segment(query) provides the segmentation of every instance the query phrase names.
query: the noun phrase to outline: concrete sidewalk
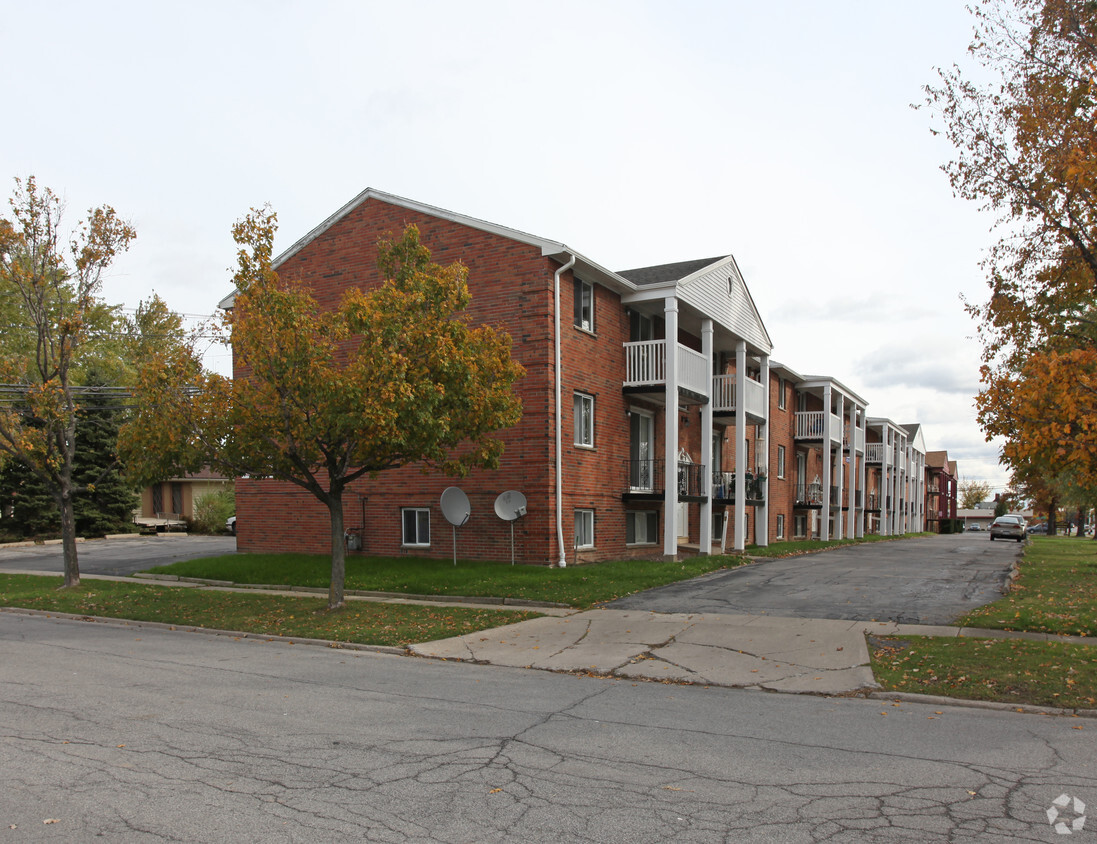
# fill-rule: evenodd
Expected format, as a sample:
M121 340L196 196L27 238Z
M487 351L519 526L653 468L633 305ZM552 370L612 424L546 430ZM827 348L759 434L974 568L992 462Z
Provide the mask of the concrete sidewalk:
M816 620L748 615L694 614L662 614L643 611L596 609L562 617L545 617L477 633L411 646L410 651L421 656L568 672L583 672L649 680L662 680L790 692L833 694L878 688L871 672L864 631L885 635L896 632L896 624L832 620Z
M866 636L915 635L1034 638L1097 645L1097 640L942 626L924 626L893 623L725 614L663 614L644 611L596 609L562 617L545 617L454 638L414 645L409 649L419 656L510 666L651 680L660 680L799 693L838 694L879 688L872 675Z

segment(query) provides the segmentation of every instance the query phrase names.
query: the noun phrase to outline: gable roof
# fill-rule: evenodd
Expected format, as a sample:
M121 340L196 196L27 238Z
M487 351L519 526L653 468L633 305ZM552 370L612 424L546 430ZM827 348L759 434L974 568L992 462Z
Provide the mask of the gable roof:
M730 256L719 256L713 258L693 260L634 269L617 271L619 275L638 285L656 284L679 280Z

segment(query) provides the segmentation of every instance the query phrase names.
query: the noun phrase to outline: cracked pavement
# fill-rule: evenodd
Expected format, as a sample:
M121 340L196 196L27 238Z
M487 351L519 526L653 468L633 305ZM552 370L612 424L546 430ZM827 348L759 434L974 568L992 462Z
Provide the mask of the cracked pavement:
M528 671L166 631L0 613L0 841L114 841L643 842L997 842L1057 840L1045 811L1064 792L1097 806L1097 735L1078 719L849 698L785 695ZM699 628L680 618L669 627L641 627L645 638L667 631L666 646L700 646L687 638Z

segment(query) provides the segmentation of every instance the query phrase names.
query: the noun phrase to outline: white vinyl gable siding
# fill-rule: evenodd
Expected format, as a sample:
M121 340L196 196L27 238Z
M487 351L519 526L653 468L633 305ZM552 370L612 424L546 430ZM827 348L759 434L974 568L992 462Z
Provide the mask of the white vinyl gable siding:
M768 353L772 350L772 343L733 258L729 257L680 282L678 286L678 295L680 299L710 317L737 336L743 338L752 347Z

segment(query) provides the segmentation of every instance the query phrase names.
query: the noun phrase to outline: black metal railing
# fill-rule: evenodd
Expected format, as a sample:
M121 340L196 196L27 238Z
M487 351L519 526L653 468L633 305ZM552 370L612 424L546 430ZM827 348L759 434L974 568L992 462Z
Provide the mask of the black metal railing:
M664 489L664 461L660 459L627 460L628 491L634 493L662 493Z
M821 506L823 501L822 485L817 483L811 483L807 484L798 484L796 488L796 504L800 505L817 506Z
M714 472L712 476L712 498L734 502L736 498L736 473L730 472ZM747 472L745 476L745 497L747 501L764 502L766 498L766 480L764 476L757 476Z
M687 463L679 462L677 468L678 497L706 497L709 493L704 482L706 475L704 464Z

